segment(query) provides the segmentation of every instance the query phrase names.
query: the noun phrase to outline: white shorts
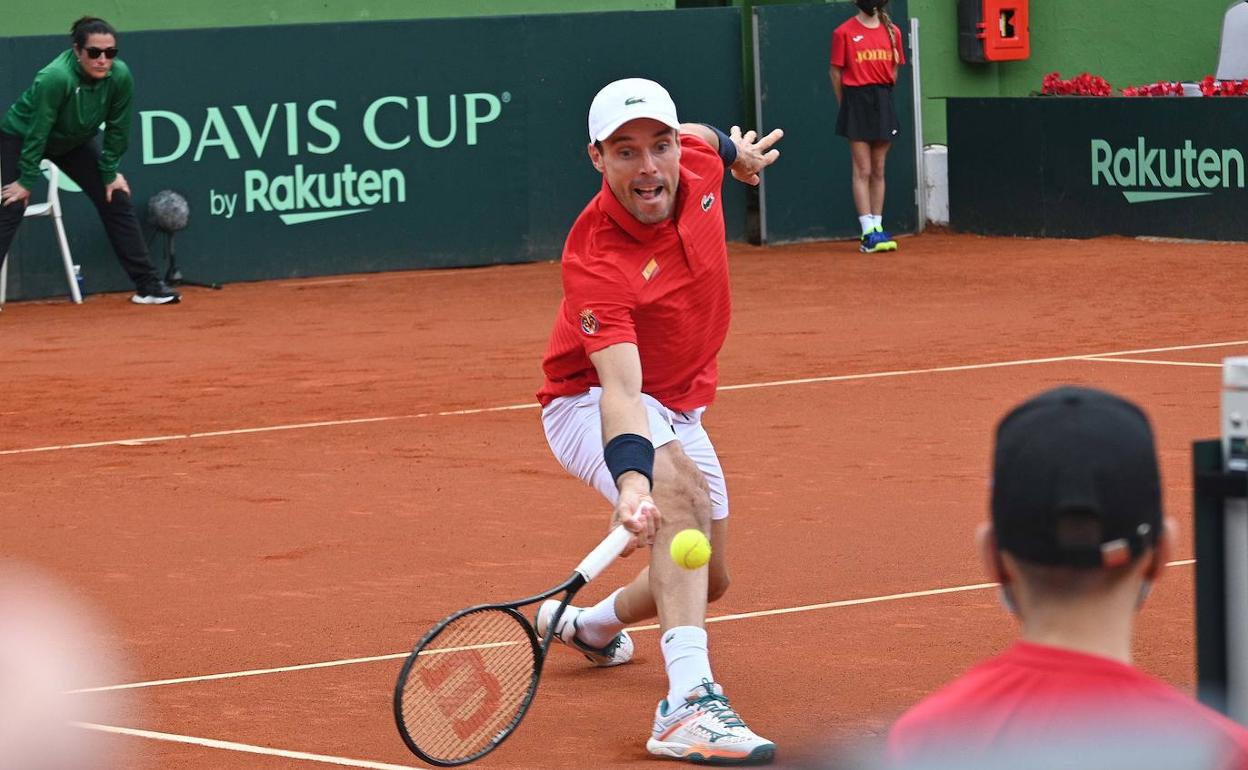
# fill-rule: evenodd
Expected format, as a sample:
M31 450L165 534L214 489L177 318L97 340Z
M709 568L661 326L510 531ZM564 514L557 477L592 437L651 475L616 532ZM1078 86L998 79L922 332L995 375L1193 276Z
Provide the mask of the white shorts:
M542 410L542 419L546 438L555 456L567 471L595 488L614 505L619 493L604 460L599 404L602 388L595 387L584 393L555 399ZM643 393L642 397L647 409L651 439L656 448L678 440L684 452L702 472L709 487L712 519L725 519L729 514L726 486L721 465L709 437L700 420L705 406L685 413L668 409L655 399Z

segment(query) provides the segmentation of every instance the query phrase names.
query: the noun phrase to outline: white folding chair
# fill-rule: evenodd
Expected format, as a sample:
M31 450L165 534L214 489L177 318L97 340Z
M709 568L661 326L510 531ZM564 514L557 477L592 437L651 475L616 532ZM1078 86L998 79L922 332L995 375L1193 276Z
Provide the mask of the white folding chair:
M27 205L24 217L41 217L50 216L54 223L71 296L74 304L81 304L82 299L62 219L62 211L59 198L59 168L49 160L43 159L40 167L45 170L48 183L48 196L46 202ZM0 264L0 307L4 304L7 294L7 275L9 260L7 254L2 266Z

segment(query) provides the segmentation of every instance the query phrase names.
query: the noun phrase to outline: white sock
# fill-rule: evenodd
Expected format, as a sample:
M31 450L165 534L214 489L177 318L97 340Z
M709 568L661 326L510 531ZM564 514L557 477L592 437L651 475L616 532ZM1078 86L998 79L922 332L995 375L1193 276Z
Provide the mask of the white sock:
M874 228L874 217L871 215L861 215L859 219L863 235L870 233Z
M871 215L873 229L882 229L882 214L880 215Z
M577 638L589 646L601 648L608 644L626 625L618 618L615 611L615 601L618 594L625 589L620 588L598 603L586 609L577 619Z
M685 695L705 681L714 681L709 661L707 635L705 629L694 626L680 626L663 631L661 645L669 681L669 691L667 697L668 711L685 702Z

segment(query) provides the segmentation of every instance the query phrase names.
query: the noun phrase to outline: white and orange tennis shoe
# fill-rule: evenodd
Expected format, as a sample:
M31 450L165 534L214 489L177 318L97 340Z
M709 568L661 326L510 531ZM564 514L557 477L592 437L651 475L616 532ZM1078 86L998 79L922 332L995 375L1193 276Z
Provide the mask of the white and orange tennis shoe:
M578 651L597 667L612 667L627 663L632 659L634 652L634 644L627 631L620 631L606 646L599 648L591 647L576 637L578 627L577 620L585 609L569 605L560 618L555 630L554 639ZM535 627L539 636L545 637L550 621L561 602L555 600L547 600L541 604L537 613Z
M684 703L670 708L665 698L657 707L651 736L645 745L650 754L702 764L723 765L753 765L770 763L775 757L775 744L751 731L730 705L720 685L706 680L687 694Z

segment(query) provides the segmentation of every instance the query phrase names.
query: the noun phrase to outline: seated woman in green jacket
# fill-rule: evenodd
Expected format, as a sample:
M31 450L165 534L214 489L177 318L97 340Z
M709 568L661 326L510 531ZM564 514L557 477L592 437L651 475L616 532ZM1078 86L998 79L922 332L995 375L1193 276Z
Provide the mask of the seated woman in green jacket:
M128 145L133 81L129 68L117 56L116 30L100 18L82 17L70 29L74 44L36 74L33 84L22 93L0 121L0 258L4 259L23 217L31 190L40 177L40 161L46 157L76 182L96 207L118 259L137 288L131 300L137 304L156 305L180 302L180 295L162 281L153 264L132 206L129 186L117 166ZM102 148L93 141L101 124L105 126Z

